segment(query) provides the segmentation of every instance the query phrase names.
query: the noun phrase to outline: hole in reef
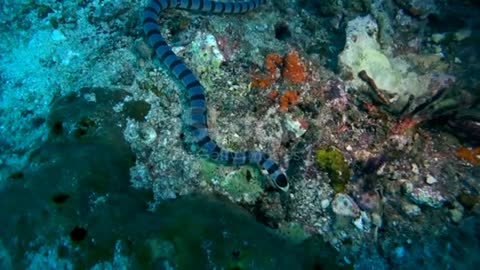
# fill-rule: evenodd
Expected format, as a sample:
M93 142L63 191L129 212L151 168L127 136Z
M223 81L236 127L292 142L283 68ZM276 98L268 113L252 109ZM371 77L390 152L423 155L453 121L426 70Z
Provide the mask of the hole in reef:
M54 203L61 204L67 201L70 197L71 196L65 193L57 193L59 194L55 194L52 198L52 200Z
M51 132L55 135L61 135L63 132L63 125L61 121L58 121L54 123L51 128Z
M252 179L252 175L250 171L250 170L247 169L246 172L246 180L249 181Z
M238 250L233 250L232 253L233 258L237 260L239 259L240 255L240 251Z
M283 22L281 22L275 25L275 38L279 40L284 41L291 37L291 33L289 29L287 24Z
M77 226L70 232L70 239L73 241L78 242L84 240L87 234L87 230L84 228Z
M83 118L76 124L76 128L74 131L74 135L76 138L80 138L87 135L89 130L95 126L95 122L89 118Z
M84 129L78 128L80 129L76 129L74 132L75 137L79 138L85 136L87 134L87 130L85 129Z
M23 172L16 172L12 173L9 177L9 179L15 180L19 180L24 178L24 176Z
M317 262L316 262L313 267L314 270L323 270L323 268L321 264Z
M287 179L284 174L280 175L279 175L276 180L278 186L283 187L287 187L288 183Z

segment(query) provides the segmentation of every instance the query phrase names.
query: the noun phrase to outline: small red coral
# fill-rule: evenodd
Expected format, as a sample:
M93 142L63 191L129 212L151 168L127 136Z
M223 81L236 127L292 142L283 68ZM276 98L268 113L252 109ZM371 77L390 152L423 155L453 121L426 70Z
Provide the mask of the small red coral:
M288 109L290 105L294 105L298 103L298 99L299 95L297 91L288 90L281 96L280 101L280 111L282 112L286 112Z
M264 77L254 76L253 78L252 85L253 87L260 88L266 88L270 86L274 81L272 80L268 77Z
M473 165L480 165L480 147L473 148L461 147L458 150L457 148L456 154L458 157L463 159L469 162Z
M265 65L268 71L269 75L274 77L276 70L278 67L282 62L282 56L278 55L280 54L273 53L269 53L271 54L268 54L265 61Z

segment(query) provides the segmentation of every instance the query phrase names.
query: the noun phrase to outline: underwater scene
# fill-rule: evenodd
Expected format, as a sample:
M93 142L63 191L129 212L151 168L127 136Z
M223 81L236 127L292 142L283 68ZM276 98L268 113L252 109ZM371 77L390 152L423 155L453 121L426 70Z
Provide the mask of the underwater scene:
M0 270L86 269L225 270L431 269L466 270L480 267L480 0L46 0L0 0Z

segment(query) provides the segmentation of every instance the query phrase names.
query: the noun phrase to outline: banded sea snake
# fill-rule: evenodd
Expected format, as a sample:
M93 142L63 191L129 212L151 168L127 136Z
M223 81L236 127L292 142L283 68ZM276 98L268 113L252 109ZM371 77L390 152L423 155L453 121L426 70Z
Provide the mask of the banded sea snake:
M266 0L251 0L243 2L224 2L205 0L150 0L144 11L144 15L143 28L149 44L153 49L160 62L164 64L170 71L176 79L178 79L188 92L190 107L190 125L193 133L194 141L205 154L212 160L225 165L235 165L256 164L267 172L274 186L283 191L287 191L289 187L288 179L282 168L265 153L255 150L234 152L221 148L209 135L207 123L207 108L204 88L196 77L186 65L183 60L176 56L161 34L160 30L160 26L157 20L162 11L169 8L192 10L219 14L228 13L232 14L245 13L256 8L265 3Z

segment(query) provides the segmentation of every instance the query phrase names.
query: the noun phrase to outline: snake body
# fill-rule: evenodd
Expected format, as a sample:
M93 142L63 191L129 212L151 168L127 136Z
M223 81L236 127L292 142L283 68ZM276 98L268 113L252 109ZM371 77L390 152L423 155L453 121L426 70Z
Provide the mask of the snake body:
M235 152L221 148L209 135L207 123L207 108L204 88L194 74L186 65L183 60L176 56L161 34L160 30L160 26L157 20L162 11L169 8L192 10L218 14L229 13L233 14L244 13L254 9L265 3L265 0L251 0L244 2L222 2L206 0L150 0L144 11L144 15L143 28L149 44L154 50L155 54L163 65L169 69L175 78L179 80L188 92L190 116L190 125L192 129L194 140L203 152L207 154L210 159L219 163L227 165L241 165L252 164L257 165L267 172L274 186L280 190L287 191L289 186L288 179L280 166L265 153L256 150Z

